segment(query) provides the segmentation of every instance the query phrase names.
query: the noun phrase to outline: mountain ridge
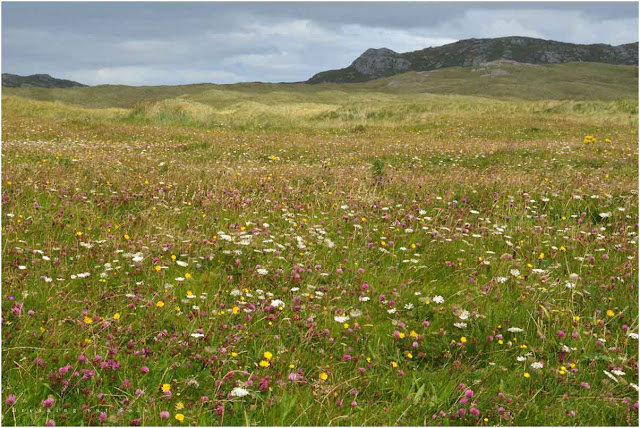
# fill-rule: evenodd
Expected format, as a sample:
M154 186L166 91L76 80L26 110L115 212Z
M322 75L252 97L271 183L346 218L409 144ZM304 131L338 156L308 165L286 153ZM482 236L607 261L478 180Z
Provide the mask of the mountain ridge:
M16 74L6 73L2 73L2 87L9 87L17 88L30 87L55 88L87 87L88 86L74 81L63 79L58 79L46 74L35 74L27 76L21 76Z
M324 71L314 75L305 83L347 83L364 82L410 71L427 71L458 66L475 66L479 64L503 59L532 64L548 64L574 62L597 62L621 65L638 65L638 42L613 46L605 44L584 45L517 36L480 39L467 39L444 45L400 54L388 48L369 48L347 67L340 69Z

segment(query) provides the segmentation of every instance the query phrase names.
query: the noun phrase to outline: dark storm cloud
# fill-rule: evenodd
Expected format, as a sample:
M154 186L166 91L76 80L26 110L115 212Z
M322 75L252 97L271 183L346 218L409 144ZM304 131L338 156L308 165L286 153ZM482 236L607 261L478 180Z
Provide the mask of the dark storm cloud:
M637 41L638 25L638 3L477 3L94 3L6 3L2 5L2 48L3 72L26 74L42 72L91 84L109 83L140 84L175 84L208 81L224 83L242 81L302 81L321 70L344 67L369 47L386 47L401 52L449 43L460 39L520 35L578 43L602 43L617 44Z

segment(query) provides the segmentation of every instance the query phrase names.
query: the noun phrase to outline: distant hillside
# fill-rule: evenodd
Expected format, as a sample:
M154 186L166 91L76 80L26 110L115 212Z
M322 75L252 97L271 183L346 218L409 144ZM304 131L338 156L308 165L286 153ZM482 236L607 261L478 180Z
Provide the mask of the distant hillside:
M615 46L603 44L583 45L524 37L504 37L492 39L474 39L462 40L451 44L405 53L397 53L389 49L368 49L348 67L341 69L321 72L313 76L307 83L345 83L362 82L412 71L427 71L456 66L472 66L502 59L531 64L547 64L577 62L589 62L628 65L638 65L638 42Z
M2 94L92 108L134 108L140 103L154 103L172 99L184 99L208 105L215 108L226 108L246 102L255 102L270 108L279 104L295 103L328 105L339 104L361 98L363 94L379 97L398 94L421 96L425 94L459 95L508 100L565 100L600 101L632 100L637 107L638 91L638 66L616 65L592 62L536 65L500 60L469 67L453 67L421 72L409 72L360 83L329 83L320 85L264 83L242 83L226 85L202 84L195 85L135 87L120 85L103 85L80 88L51 89L34 87L24 88L4 88Z
M7 73L2 73L2 86L5 87L19 88L29 87L56 88L86 87L87 86L74 81L54 78L47 74L36 74L28 76L23 76Z

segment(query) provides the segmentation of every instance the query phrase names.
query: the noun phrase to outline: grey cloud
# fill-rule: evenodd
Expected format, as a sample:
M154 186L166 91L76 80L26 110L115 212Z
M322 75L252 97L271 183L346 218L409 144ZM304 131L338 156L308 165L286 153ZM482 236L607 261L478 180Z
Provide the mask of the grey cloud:
M111 83L140 84L176 84L209 81L224 83L243 81L303 81L319 71L347 66L368 47L385 47L402 52L448 43L464 38L521 35L579 43L604 43L617 44L638 41L638 3L478 3L115 3L5 3L2 16L3 72L30 74L42 72L91 84Z

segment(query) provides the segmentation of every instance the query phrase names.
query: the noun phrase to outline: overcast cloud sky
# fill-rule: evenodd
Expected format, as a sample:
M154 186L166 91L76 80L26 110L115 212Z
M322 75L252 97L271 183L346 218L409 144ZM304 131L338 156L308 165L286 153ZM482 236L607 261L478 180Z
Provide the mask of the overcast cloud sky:
M109 83L135 85L181 84L204 82L227 83L246 81L280 82L306 80L318 71L346 67L367 48L387 47L400 53L453 42L461 39L510 36L518 35L576 43L605 43L614 45L638 41L638 4L634 2L570 3L480 2L458 3L436 2L412 3L196 3L60 3L2 2L2 72L22 74L46 73L92 85Z

